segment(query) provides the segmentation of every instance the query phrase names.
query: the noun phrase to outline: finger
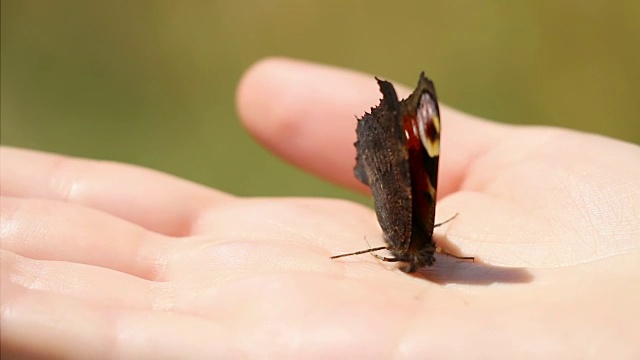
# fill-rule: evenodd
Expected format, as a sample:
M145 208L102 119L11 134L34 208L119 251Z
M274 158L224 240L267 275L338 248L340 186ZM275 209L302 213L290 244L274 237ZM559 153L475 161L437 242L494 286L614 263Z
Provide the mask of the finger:
M12 252L2 249L1 254L2 302L3 306L14 301L21 301L28 292L45 292L129 309L151 309L154 305L154 292L159 283L100 267L64 261L37 260L24 257Z
M363 186L357 182L353 174L356 153L354 148L356 119L378 103L381 96L373 76L333 67L286 59L267 59L257 63L244 75L237 92L237 105L240 117L250 132L267 147L288 161L320 176L345 186L363 190ZM442 106L443 120L441 178L446 178L439 190L443 195L454 190L461 182L467 165L504 134L506 127L490 123ZM404 97L410 92L406 87L397 86L399 97Z
M2 261L0 301L3 307L0 315L2 351L2 358L9 355L49 358L228 358L233 353L228 347L227 332L213 322L202 320L194 316L165 311L157 296L161 292L153 290L160 284L143 280L100 268L77 264L30 260L2 251ZM217 340L215 344L210 343L212 336Z
M114 216L81 206L48 200L2 197L0 217L0 244L3 249L27 258L78 263L111 269L147 279L162 279L165 266L165 254L172 241Z
M2 159L0 170L0 189L2 196L27 197L35 197L68 202L83 205L115 215L153 231L167 235L180 236L189 234L194 220L202 209L232 199L229 195L162 173L134 166L110 162L79 159L16 148L2 147L0 155Z

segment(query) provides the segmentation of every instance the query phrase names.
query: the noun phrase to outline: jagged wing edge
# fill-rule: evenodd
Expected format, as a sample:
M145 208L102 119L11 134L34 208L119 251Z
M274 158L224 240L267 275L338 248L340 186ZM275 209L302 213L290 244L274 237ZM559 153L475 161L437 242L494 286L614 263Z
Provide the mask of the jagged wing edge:
M393 248L398 248L411 235L411 187L405 188L403 184L410 184L410 175L399 101L391 83L377 79L383 96L380 105L374 108L358 120L357 132L358 138L355 144L358 153L354 170L355 176L365 184L369 185L374 196L374 203L377 217L385 236L385 240ZM393 224L391 218L396 219ZM384 158L381 153L385 154Z

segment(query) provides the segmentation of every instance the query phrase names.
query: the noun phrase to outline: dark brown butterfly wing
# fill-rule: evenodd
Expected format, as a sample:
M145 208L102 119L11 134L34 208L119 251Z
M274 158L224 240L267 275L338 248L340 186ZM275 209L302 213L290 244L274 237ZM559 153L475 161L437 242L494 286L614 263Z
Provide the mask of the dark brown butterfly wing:
M357 151L356 165L354 171L357 178L370 187L374 198L375 209L378 221L383 231L385 240L391 249L401 249L405 247L411 235L411 184L408 155L405 143L405 136L402 123L400 104L392 84L378 79L378 83L383 96L380 105L372 109L371 113L366 113L358 122L356 131L358 140L355 144Z

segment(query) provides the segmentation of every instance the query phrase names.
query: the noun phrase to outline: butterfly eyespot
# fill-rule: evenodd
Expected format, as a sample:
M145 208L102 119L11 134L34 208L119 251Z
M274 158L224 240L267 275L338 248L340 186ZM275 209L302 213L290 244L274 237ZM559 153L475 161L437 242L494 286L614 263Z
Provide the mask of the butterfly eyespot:
M440 119L437 109L437 105L432 97L427 92L421 95L418 107L416 113L416 120L420 139L422 144L430 157L434 157L439 156L440 144Z

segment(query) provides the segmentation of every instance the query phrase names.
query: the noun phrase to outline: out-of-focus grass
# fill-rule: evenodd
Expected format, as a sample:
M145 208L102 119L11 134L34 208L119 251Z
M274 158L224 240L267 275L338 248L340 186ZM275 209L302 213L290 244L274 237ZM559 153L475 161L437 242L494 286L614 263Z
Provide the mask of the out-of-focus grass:
M333 196L363 199L314 178L281 162L250 139L237 120L234 107L234 89L243 71L254 61L269 55L283 55L349 67L413 85L418 72L424 69L437 83L441 101L465 111L504 122L555 125L599 133L640 143L640 46L640 3L633 1L440 1L393 3L386 1L214 1L106 1L102 2L68 1L47 2L2 0L1 7L1 143L81 156L130 162L158 169L241 195L286 195Z

